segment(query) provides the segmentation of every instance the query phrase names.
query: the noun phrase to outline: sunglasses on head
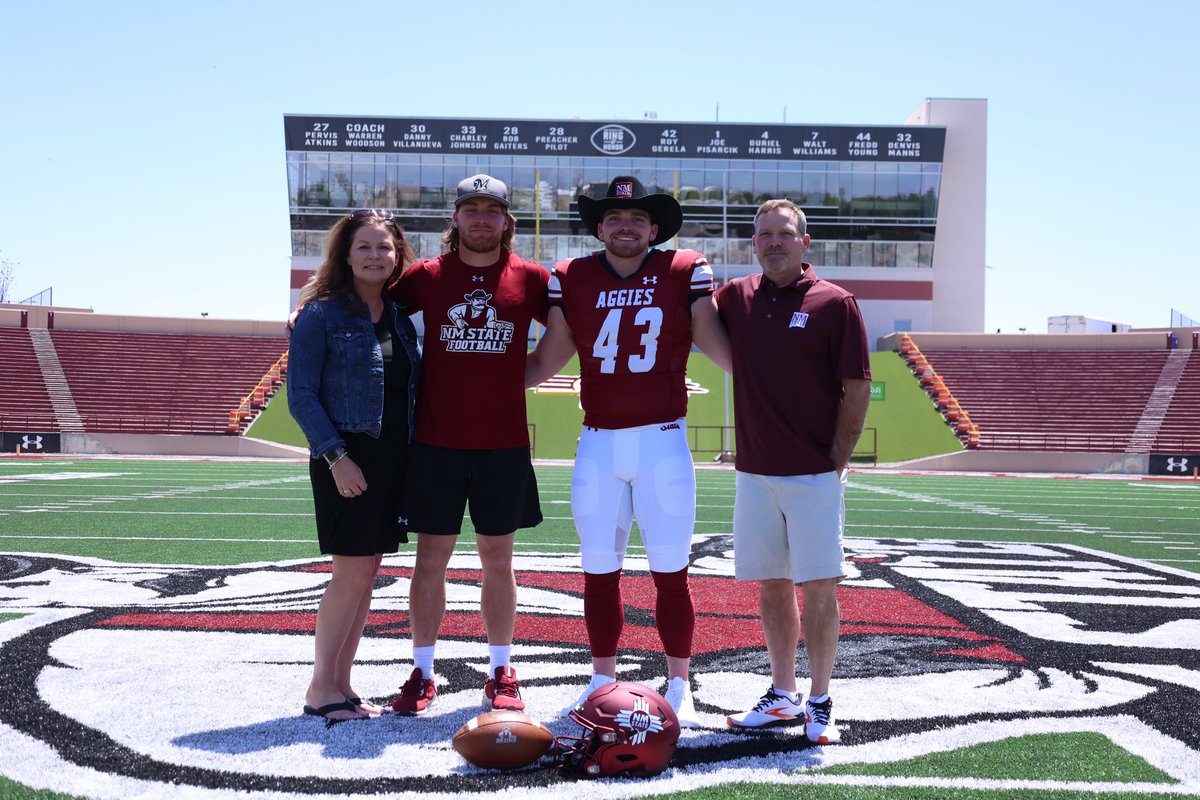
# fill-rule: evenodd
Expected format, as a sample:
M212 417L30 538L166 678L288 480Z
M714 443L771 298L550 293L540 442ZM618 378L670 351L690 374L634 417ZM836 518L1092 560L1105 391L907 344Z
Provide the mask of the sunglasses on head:
M357 222L365 219L369 217L375 217L385 221L391 220L393 216L391 212L385 209L359 209L350 214L349 218L353 221Z

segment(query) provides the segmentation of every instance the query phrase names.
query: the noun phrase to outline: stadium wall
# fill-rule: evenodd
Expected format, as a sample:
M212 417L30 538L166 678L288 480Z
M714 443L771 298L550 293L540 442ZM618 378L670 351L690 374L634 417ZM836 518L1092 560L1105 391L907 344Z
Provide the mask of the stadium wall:
M1121 333L1041 334L1001 334L916 332L909 334L921 349L1077 350L1131 350L1162 349L1166 347L1167 336L1173 333L1177 336L1180 349L1192 349L1192 332L1200 332L1200 328L1137 330ZM899 350L902 334L894 333L879 338L876 343L876 350Z
M308 458L307 449L268 441L238 436L189 435L68 433L62 433L62 452L70 454L110 455L197 456L275 458Z
M919 459L889 466L915 470L1002 473L1118 474L1123 475L1146 475L1149 471L1149 455L1130 453L1097 453L978 450L969 450Z
M0 327L21 327L21 311L28 313L27 328L49 328L52 313L54 329L186 334L197 335L284 336L284 320L265 321L259 320L236 320L205 318L173 318L96 314L86 309L8 304L0 305Z

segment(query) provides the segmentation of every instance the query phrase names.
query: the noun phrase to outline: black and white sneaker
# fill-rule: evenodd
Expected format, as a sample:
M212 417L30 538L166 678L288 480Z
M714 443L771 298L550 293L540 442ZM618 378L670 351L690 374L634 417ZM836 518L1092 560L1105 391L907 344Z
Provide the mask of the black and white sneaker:
M806 703L805 726L806 737L815 744L835 744L840 742L841 734L834 722L832 711L832 700L827 696L823 702L814 704L811 699Z
M785 693L779 693L772 685L753 708L749 711L727 717L727 723L730 727L745 728L764 728L797 723L803 718L804 710L798 701L794 701Z

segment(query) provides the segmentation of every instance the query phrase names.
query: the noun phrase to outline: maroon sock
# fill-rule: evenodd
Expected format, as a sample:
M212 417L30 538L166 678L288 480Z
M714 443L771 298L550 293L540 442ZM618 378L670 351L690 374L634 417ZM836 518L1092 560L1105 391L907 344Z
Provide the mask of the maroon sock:
M695 611L688 584L688 567L673 573L651 572L657 590L656 613L656 624L666 655L679 658L690 658L695 624Z
M585 573L584 596L584 615L592 656L596 658L606 658L616 656L624 619L624 613L620 588L621 569L613 572L600 574Z

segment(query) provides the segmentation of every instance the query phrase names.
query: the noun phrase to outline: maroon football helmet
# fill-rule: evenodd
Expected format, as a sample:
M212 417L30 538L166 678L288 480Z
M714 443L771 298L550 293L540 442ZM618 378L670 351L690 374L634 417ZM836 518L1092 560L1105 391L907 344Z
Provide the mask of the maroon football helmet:
M614 682L597 689L581 704L569 713L569 717L583 728L582 737L558 737L555 741L555 762L559 769L589 778L628 776L641 777L657 774L666 768L674 752L680 729L676 714L664 698L641 684L632 682Z

